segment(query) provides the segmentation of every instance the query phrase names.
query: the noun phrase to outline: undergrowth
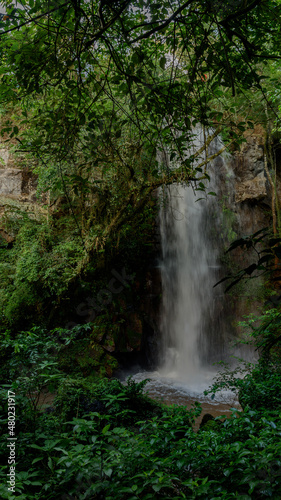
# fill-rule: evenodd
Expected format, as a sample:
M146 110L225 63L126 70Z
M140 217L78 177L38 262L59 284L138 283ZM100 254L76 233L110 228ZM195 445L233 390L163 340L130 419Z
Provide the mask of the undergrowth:
M220 377L212 391L227 385L238 391L244 411L233 409L230 417L216 418L211 425L204 425L195 433L193 423L201 415L201 406L197 402L191 410L181 406L166 406L151 400L145 392L146 381L139 383L130 378L125 385L116 379L84 378L78 374L64 373L58 363L60 351L75 341L76 332L66 335L67 331L59 330L47 336L38 329L12 338L8 332L2 340L2 357L1 378L5 381L1 390L1 442L0 497L4 500L75 500L200 499L209 500L238 498L242 500L277 499L281 498L281 431L280 414L281 402L278 391L281 384L280 370L276 364L266 365L263 359L242 379L230 373ZM16 481L14 492L9 481L9 430L14 423L8 417L8 390L15 394L16 408ZM53 392L54 400L43 406L41 397L47 391Z

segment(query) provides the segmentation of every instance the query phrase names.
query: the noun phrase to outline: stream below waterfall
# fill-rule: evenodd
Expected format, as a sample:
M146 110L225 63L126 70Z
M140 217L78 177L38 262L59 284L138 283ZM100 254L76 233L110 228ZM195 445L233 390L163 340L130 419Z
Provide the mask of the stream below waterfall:
M233 408L241 410L239 403L233 393L229 391L221 392L213 399L209 396L204 396L204 391L211 385L214 372L206 374L205 384L195 387L190 387L176 379L171 377L166 377L156 371L150 372L145 371L136 373L131 378L138 383L145 379L149 379L144 389L151 398L170 406L174 404L184 406L188 409L192 408L195 402L200 402L202 409L202 413L195 423L194 429L197 430L204 414L208 413L215 417L224 416L230 416Z

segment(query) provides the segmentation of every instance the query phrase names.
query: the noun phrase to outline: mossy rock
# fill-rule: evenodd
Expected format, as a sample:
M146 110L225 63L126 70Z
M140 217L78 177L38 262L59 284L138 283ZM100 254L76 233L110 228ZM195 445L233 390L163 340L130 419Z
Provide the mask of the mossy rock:
M212 431L219 432L221 427L221 421L217 420L213 417L213 415L207 413L207 414L204 415L200 424L199 429L201 431Z

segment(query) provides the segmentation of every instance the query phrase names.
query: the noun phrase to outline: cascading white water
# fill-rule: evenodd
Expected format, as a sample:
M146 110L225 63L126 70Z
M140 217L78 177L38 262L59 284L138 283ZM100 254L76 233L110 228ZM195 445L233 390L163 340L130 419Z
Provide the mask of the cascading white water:
M205 335L204 328L208 328L205 321L212 313L214 306L214 297L215 271L218 266L217 261L217 252L215 248L210 248L209 230L212 223L211 214L208 210L211 200L201 200L196 203L196 196L191 187L173 185L164 190L163 202L160 215L160 225L163 256L161 269L162 275L163 297L163 303L161 319L161 326L163 342L163 363L162 368L168 376L173 376L185 382L192 383L198 381L202 374L202 363L206 355L203 343ZM210 219L206 227L206 219L209 213Z
M218 262L219 250L218 241L219 237L218 230L220 221L216 219L218 200L211 195L198 201L200 191L195 192L191 186L174 184L162 190L160 216L160 226L162 250L162 259L161 268L163 293L161 319L162 353L161 374L175 379L192 387L200 386L206 375L206 371L214 361L219 361L223 358L225 347L223 327L220 321L220 315L221 303L224 299L213 287L219 278L219 266ZM211 191L216 190L215 181L213 174Z

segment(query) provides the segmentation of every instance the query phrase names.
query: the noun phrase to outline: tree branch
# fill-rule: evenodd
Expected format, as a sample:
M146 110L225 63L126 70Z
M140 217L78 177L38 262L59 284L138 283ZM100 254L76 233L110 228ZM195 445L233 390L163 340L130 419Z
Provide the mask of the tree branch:
M252 10L257 6L262 3L263 3L263 0L254 0L249 6L235 13L231 14L219 23L220 24L223 26L227 25L229 22L233 20L243 16Z
M127 0L121 8L113 18L100 30L95 34L95 36L84 45L84 50L86 50L97 40L102 37L103 34L107 31L109 27L111 27L124 11L129 5L132 1L133 0Z
M49 11L32 18L21 24L8 30L0 32L0 36L2 36L4 34L17 30L22 27L28 24L44 17L58 10L63 7L67 6L67 5L71 4L71 1L68 1L63 4L59 5L59 6L54 8Z
M192 4L194 0L188 0L188 1L184 3L184 5L178 8L164 23L142 35L141 35L134 39L129 42L132 44L140 40L148 38L155 33L162 30L163 29L171 23L176 17L176 16L191 4Z

